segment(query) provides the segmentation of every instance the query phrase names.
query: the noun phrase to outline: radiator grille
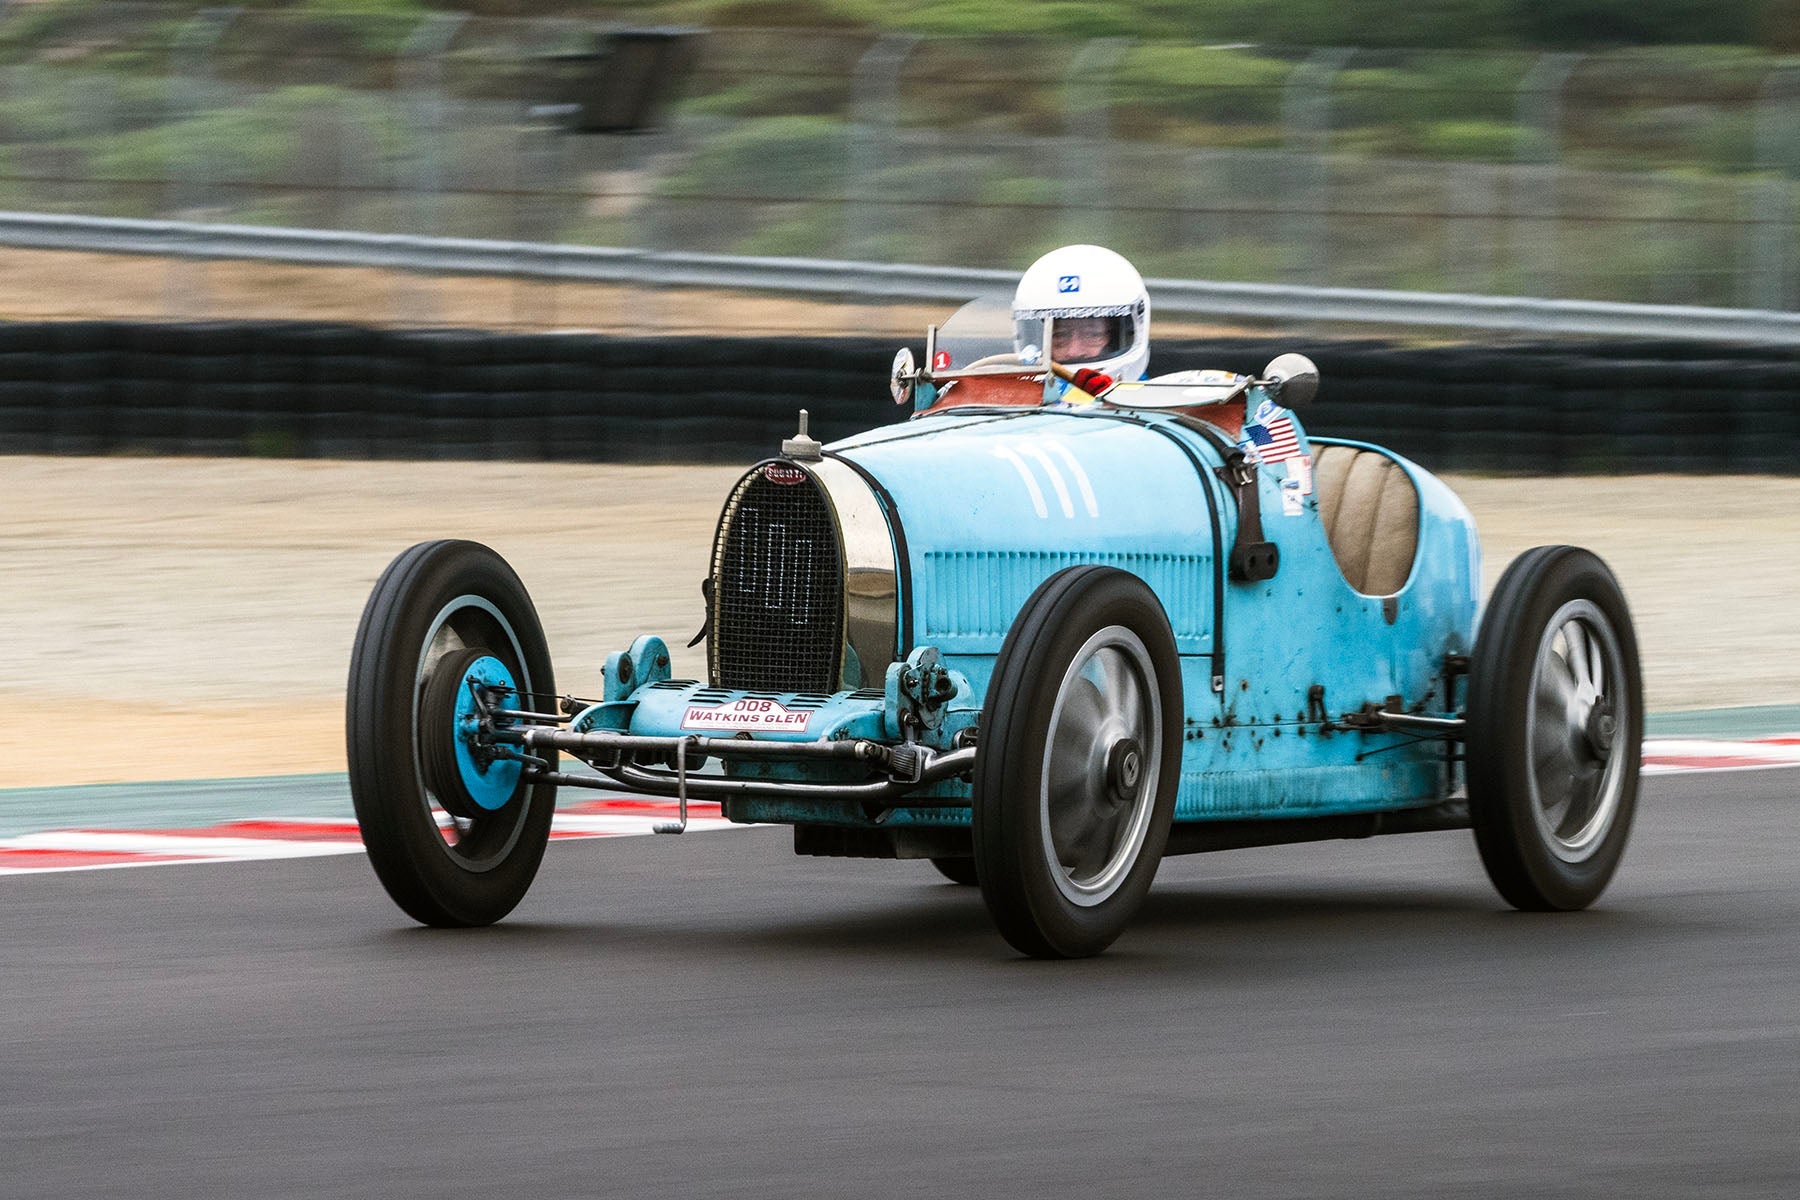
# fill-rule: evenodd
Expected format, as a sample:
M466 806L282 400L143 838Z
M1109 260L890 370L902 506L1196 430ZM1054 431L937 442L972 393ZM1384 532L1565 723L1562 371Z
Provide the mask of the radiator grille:
M787 464L763 464L739 481L726 505L714 551L714 609L711 636L712 681L718 687L751 690L830 693L838 689L843 638L844 585L842 559L833 512L819 484L808 474Z

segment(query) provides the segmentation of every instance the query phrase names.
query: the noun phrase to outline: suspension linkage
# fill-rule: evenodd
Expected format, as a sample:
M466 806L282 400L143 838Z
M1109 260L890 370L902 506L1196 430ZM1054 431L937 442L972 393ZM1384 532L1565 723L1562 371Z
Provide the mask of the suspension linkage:
M865 739L801 742L781 742L697 736L674 737L633 735L609 731L582 733L541 726L497 728L489 735L493 742L564 751L581 758L606 757L618 752L639 751L668 755L685 746L688 753L726 758L753 758L846 760L869 763L886 770L896 758L892 747Z

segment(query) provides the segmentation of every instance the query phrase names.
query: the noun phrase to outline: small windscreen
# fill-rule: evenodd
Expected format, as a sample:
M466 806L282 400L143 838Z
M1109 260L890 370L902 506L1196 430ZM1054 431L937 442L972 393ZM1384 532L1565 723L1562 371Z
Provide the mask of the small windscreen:
M1012 322L1010 297L991 293L965 304L942 325L936 338L936 359L926 366L935 371L960 369L991 355L1012 353L1018 348L1011 339Z

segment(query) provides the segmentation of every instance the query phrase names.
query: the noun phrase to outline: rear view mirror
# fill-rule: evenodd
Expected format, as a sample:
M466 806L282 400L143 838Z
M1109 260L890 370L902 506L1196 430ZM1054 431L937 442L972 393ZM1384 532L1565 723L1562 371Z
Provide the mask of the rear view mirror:
M890 392L895 403L904 406L912 402L918 378L913 356L910 347L902 347L896 354L892 363L890 379Z
M1319 383L1318 369L1310 359L1297 353L1288 353L1279 356L1270 362L1265 369L1264 376L1259 382L1269 394L1283 406L1292 409L1297 409L1308 403L1316 396Z

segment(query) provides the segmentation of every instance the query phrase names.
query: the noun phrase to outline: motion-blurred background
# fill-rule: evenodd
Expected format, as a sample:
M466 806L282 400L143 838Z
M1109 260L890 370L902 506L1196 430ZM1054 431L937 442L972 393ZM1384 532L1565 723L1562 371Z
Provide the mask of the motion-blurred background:
M12 784L341 768L342 673L358 609L387 559L424 536L480 537L521 565L564 662L594 665L637 633L697 628L708 541L730 470L649 464L744 464L772 453L804 407L825 440L905 416L886 397L892 352L970 298L1009 293L1022 267L1056 244L1093 241L1120 250L1151 280L1154 369L1259 369L1279 351L1311 354L1325 379L1307 428L1386 444L1453 478L1484 529L1489 579L1520 549L1551 540L1592 545L1618 566L1642 630L1654 709L1800 701L1793 593L1800 434L1800 0L1332 0L1063 3L796 0L577 7L507 3L441 11L398 0L314 0L275 8L0 0L0 591L0 628L33 630L15 655L14 685L72 723L125 702L134 716L85 772L39 755L32 729L0 741ZM190 733L201 715L226 757L196 761Z
M526 0L438 11L406 0L314 0L278 7L147 6L78 0L9 0L0 6L0 206L17 213L175 221L174 230L8 221L1 237L13 246L184 251L159 272L87 261L61 269L61 287L0 296L4 316L323 317L392 323L626 331L912 328L911 313L887 322L866 306L908 292L889 277L818 276L726 263L708 272L575 249L1017 270L1047 248L1073 240L1106 243L1158 278L1792 311L1799 304L1800 6L1793 0L1464 0L1445 3L1219 0L1017 4L991 0L730 0L592 8ZM644 294L716 281L818 299L836 282L861 312L702 303ZM365 273L243 273L242 262L335 262ZM374 235L360 240L258 238L220 225ZM449 284L469 265L515 285L472 292ZM58 263L8 257L8 276L58 275ZM511 243L506 247L397 243L403 238ZM957 287L913 285L939 302Z
M9 0L0 6L0 317L42 325L0 326L0 413L16 450L372 455L735 459L791 422L797 396L833 436L884 418L880 384L893 343L977 294L1008 293L1018 270L1049 247L1081 240L1117 248L1153 280L1159 370L1206 364L1256 371L1272 334L1320 358L1351 434L1387 440L1435 465L1530 472L1635 469L1784 471L1800 452L1794 349L1800 338L1800 9L1795 0L1469 0L1434 6L1245 0L1070 4L689 1L594 10L522 3L440 12L399 0L312 0L279 8L147 6L83 0ZM809 368L759 386L772 363ZM595 438L595 417L625 422Z
M0 850L43 867L270 847L265 837L346 837L345 682L360 611L393 556L427 537L479 539L516 566L547 629L559 689L596 696L608 654L656 632L691 677L719 506L746 466L775 452L803 406L825 440L904 415L886 395L893 350L1060 243L1101 242L1136 261L1155 301L1152 367L1258 370L1280 351L1311 354L1323 377L1306 429L1389 444L1445 476L1477 518L1488 581L1531 545L1589 545L1615 568L1633 609L1654 736L1764 737L1800 728L1800 0L710 0L589 8L552 0L321 0L233 7L0 0L0 635L11 718L0 725ZM792 856L785 831L558 844L518 919L459 937L410 928L351 859L10 880L0 930L0 1197L654 1195L691 1197L1175 1195L1272 1196L1793 1197L1800 1054L1794 770L1649 779L1623 873L1597 912L1502 915L1462 834L1233 852L1168 863L1131 938L1102 962L1045 972L1005 958L977 897L918 865Z

